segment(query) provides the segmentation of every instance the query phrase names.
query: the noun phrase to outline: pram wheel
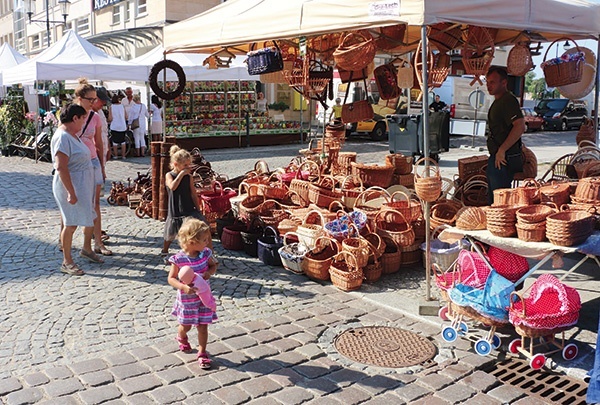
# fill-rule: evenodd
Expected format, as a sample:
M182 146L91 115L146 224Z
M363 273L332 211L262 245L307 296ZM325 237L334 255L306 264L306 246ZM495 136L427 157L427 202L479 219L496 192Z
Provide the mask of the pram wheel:
M486 356L490 353L492 349L492 345L488 341L484 339L479 339L475 344L475 349L476 353L482 356Z
M510 353L514 354L518 354L519 350L518 350L521 346L521 339L515 339L511 341L508 347Z
M491 344L493 349L498 349L501 345L501 340L499 336L497 335L493 335Z
M540 370L545 364L546 358L544 354L536 354L531 358L530 363L530 367L535 370Z
M458 325L458 330L460 334L465 335L467 334L469 330L468 325L464 322L460 322Z
M562 353L563 359L567 360L571 360L575 358L578 354L578 347L574 344L572 343L567 345L563 348Z
M438 316L444 321L448 321L449 320L448 313L448 307L446 306L442 307L441 307L438 312Z
M448 326L442 329L442 338L447 342L452 342L456 340L457 338L457 334L456 330L452 327Z

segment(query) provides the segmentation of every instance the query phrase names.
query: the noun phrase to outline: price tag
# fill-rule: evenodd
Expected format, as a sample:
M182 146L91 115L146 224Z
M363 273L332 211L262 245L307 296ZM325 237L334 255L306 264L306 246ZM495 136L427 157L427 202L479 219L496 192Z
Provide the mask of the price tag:
M303 36L299 38L299 44L300 56L305 56L307 52L307 41L305 36Z

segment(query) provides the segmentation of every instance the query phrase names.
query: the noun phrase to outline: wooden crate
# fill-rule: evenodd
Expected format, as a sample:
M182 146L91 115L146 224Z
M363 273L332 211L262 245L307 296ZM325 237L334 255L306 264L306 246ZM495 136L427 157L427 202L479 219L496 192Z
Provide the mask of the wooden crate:
M478 174L482 174L485 175L484 168L487 164L489 156L485 155L479 155L466 158L458 159L458 173L460 181L463 183L471 177Z

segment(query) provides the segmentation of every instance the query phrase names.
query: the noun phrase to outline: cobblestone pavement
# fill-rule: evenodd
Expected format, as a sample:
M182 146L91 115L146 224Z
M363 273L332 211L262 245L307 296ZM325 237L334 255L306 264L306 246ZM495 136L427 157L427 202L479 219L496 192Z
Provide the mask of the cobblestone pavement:
M199 370L194 355L179 352L175 341L176 323L169 314L175 292L166 282L167 271L157 254L162 243L162 223L149 219L138 219L129 208L110 206L102 199L103 227L110 232L110 247L115 253L102 264L87 263L75 254L76 261L87 273L82 277L68 277L59 271L62 256L57 249L58 211L51 192L50 164L12 157L0 159L0 299L4 309L0 315L0 400L5 404L72 404L227 403L286 404L313 403L324 404L387 403L444 404L449 403L492 404L508 403L523 404L542 403L516 388L507 386L479 369L495 359L476 355L465 338L450 344L441 340L439 322L411 316L400 310L423 297L422 269L414 268L352 293L343 293L329 284L319 284L279 268L266 266L242 253L223 250L218 242L214 245L221 264L211 286L219 302L219 322L209 327L209 350L215 360L213 370ZM434 364L397 370L360 365L336 353L332 339L339 333L357 325L383 325L400 327L430 339L438 348ZM108 180L122 180L149 169L149 158L109 162ZM206 156L218 166L219 151ZM82 235L78 230L73 246L81 247ZM249 169L229 159L229 164Z

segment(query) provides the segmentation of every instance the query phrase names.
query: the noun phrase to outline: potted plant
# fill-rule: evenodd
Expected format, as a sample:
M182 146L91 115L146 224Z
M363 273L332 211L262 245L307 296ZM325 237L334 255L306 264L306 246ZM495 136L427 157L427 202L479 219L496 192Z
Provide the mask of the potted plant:
M269 118L274 118L275 115L284 115L284 111L288 110L290 106L285 103L280 101L281 102L276 102L268 105L268 112Z

